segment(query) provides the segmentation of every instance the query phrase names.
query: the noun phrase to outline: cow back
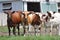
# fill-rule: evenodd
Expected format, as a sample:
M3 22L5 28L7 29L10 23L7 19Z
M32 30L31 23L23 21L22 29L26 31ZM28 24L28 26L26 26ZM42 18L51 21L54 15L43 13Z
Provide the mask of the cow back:
M12 14L12 22L15 23L20 23L21 21L21 12L14 12L16 13Z

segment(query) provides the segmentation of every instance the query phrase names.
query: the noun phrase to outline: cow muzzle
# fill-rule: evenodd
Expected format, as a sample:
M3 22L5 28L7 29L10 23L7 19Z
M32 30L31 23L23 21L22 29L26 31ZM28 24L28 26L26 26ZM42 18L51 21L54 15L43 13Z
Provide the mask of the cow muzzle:
M27 25L28 24L27 20L28 21L26 17L24 20L24 24Z

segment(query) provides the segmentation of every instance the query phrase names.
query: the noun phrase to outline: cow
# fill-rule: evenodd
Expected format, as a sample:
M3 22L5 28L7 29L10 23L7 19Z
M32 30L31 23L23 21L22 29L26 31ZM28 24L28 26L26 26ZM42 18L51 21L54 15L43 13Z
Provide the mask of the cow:
M35 29L38 27L34 25L40 25L41 23L40 16L34 12L32 11L25 11L24 13L23 11L24 19L24 24L29 26L30 25L34 26L34 30ZM35 36L36 34L36 29L35 31ZM25 35L26 30L24 33Z
M52 28L56 26L56 29L59 30L60 30L59 27L60 29L60 13L55 12L51 11L47 11L47 17L43 20L47 20L48 21L44 21L46 25L46 26L50 26L51 27L50 31L50 35L52 35ZM60 36L60 31L58 32L59 34Z
M27 34L27 32L29 28L30 27L25 27L28 26L28 14L29 16L32 12L33 14L33 11L24 11L22 12L23 16L23 27L24 31L23 33L24 37L26 32Z
M59 36L60 34L60 13L54 12L53 13L49 22L51 23L51 32L52 30L53 26L58 26L55 28L57 28ZM51 34L52 34L53 33L51 33Z
M22 19L22 13L21 15L22 11L12 11L8 10L10 11L6 11L3 13L7 14L7 24L8 28L9 36L11 35L11 29L9 28L13 28L13 34L16 35L16 28L15 30L16 26L18 30L18 35L20 35L19 28L19 24L21 23Z
M37 14L39 14L41 22L41 25L40 30L42 26L45 27L45 31L46 33L46 28L48 25L46 24L50 24L48 22L50 21L50 17L51 18L53 13L51 12L46 11L48 12L46 13L41 13L37 12ZM51 13L52 13L52 14L51 15Z
M34 26L34 30L35 30L35 36L38 30L37 30L37 27L39 30L41 30L41 27L39 27L41 24L42 22L39 15L38 14L35 14L33 15L32 23L31 24L32 26ZM36 30L37 30L37 31Z

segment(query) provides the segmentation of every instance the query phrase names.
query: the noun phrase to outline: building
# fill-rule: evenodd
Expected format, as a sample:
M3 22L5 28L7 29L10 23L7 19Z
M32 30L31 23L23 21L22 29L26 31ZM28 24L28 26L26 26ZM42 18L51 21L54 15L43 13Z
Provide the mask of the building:
M6 22L6 17L4 13L4 16L1 12L3 12L7 10L18 11L16 10L27 11L32 11L45 13L48 11L51 11L60 12L60 0L0 0L0 15L1 15L0 18L0 25L8 24Z
M45 13L47 11L53 11L60 12L60 0L0 0L0 12L2 12L8 10L16 11L16 10L29 11L41 12Z

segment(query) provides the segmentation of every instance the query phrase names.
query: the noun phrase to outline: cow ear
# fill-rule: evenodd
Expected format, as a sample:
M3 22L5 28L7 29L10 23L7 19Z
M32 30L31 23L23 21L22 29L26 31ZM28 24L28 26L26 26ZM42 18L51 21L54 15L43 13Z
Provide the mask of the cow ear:
M51 17L51 13L47 11L49 17Z
M6 14L8 14L8 12L3 12Z
M46 12L49 13L49 11Z
M22 15L24 15L24 12L21 12Z
M14 11L12 11L12 14L16 12Z
M30 11L31 14L34 14L34 11Z
M29 11L29 12L28 16L30 14L34 14L34 12L33 11Z
M54 10L53 14L57 13L55 12Z

